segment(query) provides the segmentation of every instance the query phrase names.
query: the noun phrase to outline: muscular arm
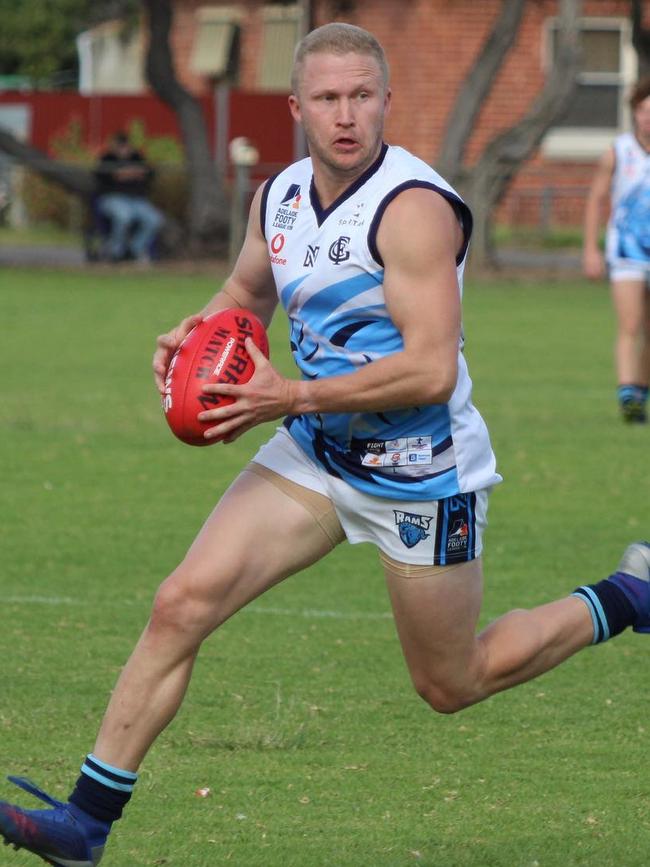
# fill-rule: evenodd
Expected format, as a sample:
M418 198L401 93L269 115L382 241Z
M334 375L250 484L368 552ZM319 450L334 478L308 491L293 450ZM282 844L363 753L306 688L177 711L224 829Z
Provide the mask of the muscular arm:
M186 317L176 328L158 337L156 350L153 359L154 378L159 392L164 394L164 378L173 353L192 328L208 315L219 310L239 306L252 310L268 327L277 303L277 296L271 270L268 251L260 226L260 205L263 189L263 184L255 194L250 212L245 240L233 271L221 288L199 313Z
M583 259L583 268L585 275L595 280L604 274L604 260L598 244L601 212L605 203L609 200L612 177L615 165L615 150L611 149L604 154L599 163L594 176L585 207L584 224Z
M440 195L430 190L417 188L402 192L387 208L378 231L377 244L385 265L384 288L387 310L403 338L404 349L400 352L373 362L351 374L298 383L292 412L349 412L398 409L416 405L447 402L455 386L458 346L460 334L460 297L457 280L455 259L462 242L462 232L452 208Z
M232 272L220 289L200 313L204 317L218 310L236 306L244 307L252 311L268 326L270 322L277 303L277 294L270 264L268 248L260 227L260 216L261 200L264 184L255 193L250 212L245 239L240 253Z
M206 385L205 391L235 396L235 403L203 414L203 418L218 423L208 434L223 436L235 431L239 433L263 421L279 418L286 414L379 411L447 401L454 389L457 375L457 357L460 334L460 297L456 272L456 256L464 240L456 215L447 201L433 191L419 188L404 191L387 207L378 232L377 244L384 263L384 291L388 312L402 335L404 346L400 352L372 362L351 374L308 381L287 380L279 376L253 345L248 347L256 363L256 375L244 386Z

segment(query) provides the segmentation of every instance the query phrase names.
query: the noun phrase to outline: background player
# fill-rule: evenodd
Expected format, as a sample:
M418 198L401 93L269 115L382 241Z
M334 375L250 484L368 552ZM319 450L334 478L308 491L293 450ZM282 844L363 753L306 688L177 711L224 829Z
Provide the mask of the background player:
M585 211L583 266L585 274L592 279L602 278L607 263L617 323L615 353L619 403L623 419L631 423L645 422L647 418L648 385L650 380L650 296L648 291L650 272L650 77L638 83L630 97L634 131L617 136L613 147L602 156L593 180ZM601 253L598 244L601 215L607 202L611 202L611 212L607 230L605 258Z

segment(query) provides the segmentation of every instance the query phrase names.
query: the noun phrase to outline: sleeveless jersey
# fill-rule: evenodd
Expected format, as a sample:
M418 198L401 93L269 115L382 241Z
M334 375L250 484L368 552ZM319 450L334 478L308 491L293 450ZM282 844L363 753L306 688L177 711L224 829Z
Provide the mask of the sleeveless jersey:
M647 268L650 272L650 156L632 133L625 133L617 137L614 143L615 165L611 188L612 205L606 240L606 256L609 266L630 263Z
M456 264L460 287L471 230L471 213L450 186L428 165L401 148L384 145L377 160L329 208L322 209L313 181L311 159L300 160L267 182L261 201L261 225L266 239L279 299L289 318L291 351L304 380L351 373L372 361L401 351L403 338L386 311L383 287L384 267L376 242L378 228L387 205L405 188L427 187L443 195L456 210L466 239ZM459 345L458 380L449 403L378 412L310 414L288 417L283 424L303 450L329 473L370 494L394 499L431 500L479 490L500 481L486 426L471 401L471 380Z

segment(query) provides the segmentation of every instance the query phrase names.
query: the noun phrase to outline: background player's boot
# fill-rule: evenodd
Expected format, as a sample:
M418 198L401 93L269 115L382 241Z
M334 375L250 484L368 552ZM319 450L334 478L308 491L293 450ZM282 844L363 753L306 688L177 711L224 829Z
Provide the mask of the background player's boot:
M631 399L621 403L621 412L624 421L628 423L644 423L647 421L647 417L645 405L641 400Z
M16 785L50 805L50 809L27 810L0 800L0 833L5 839L5 845L13 844L16 849L23 848L33 853L55 867L96 867L101 860L105 842L111 826L92 817L74 805L56 800L25 778L11 776L7 778Z
M614 575L610 576L610 580L616 584L625 594L637 613L637 618L632 626L634 631L644 633L650 633L650 543L643 541L630 544L626 549Z

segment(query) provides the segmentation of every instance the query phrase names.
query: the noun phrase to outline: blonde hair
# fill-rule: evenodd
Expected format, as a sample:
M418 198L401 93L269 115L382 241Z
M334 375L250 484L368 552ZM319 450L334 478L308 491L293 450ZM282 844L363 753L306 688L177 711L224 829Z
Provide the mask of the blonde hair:
M389 68L383 48L376 38L366 30L351 24L339 22L324 25L308 33L296 46L291 80L293 94L297 93L300 78L305 59L308 55L316 53L329 53L340 55L352 53L370 55L377 61L385 89L388 89L389 75Z

